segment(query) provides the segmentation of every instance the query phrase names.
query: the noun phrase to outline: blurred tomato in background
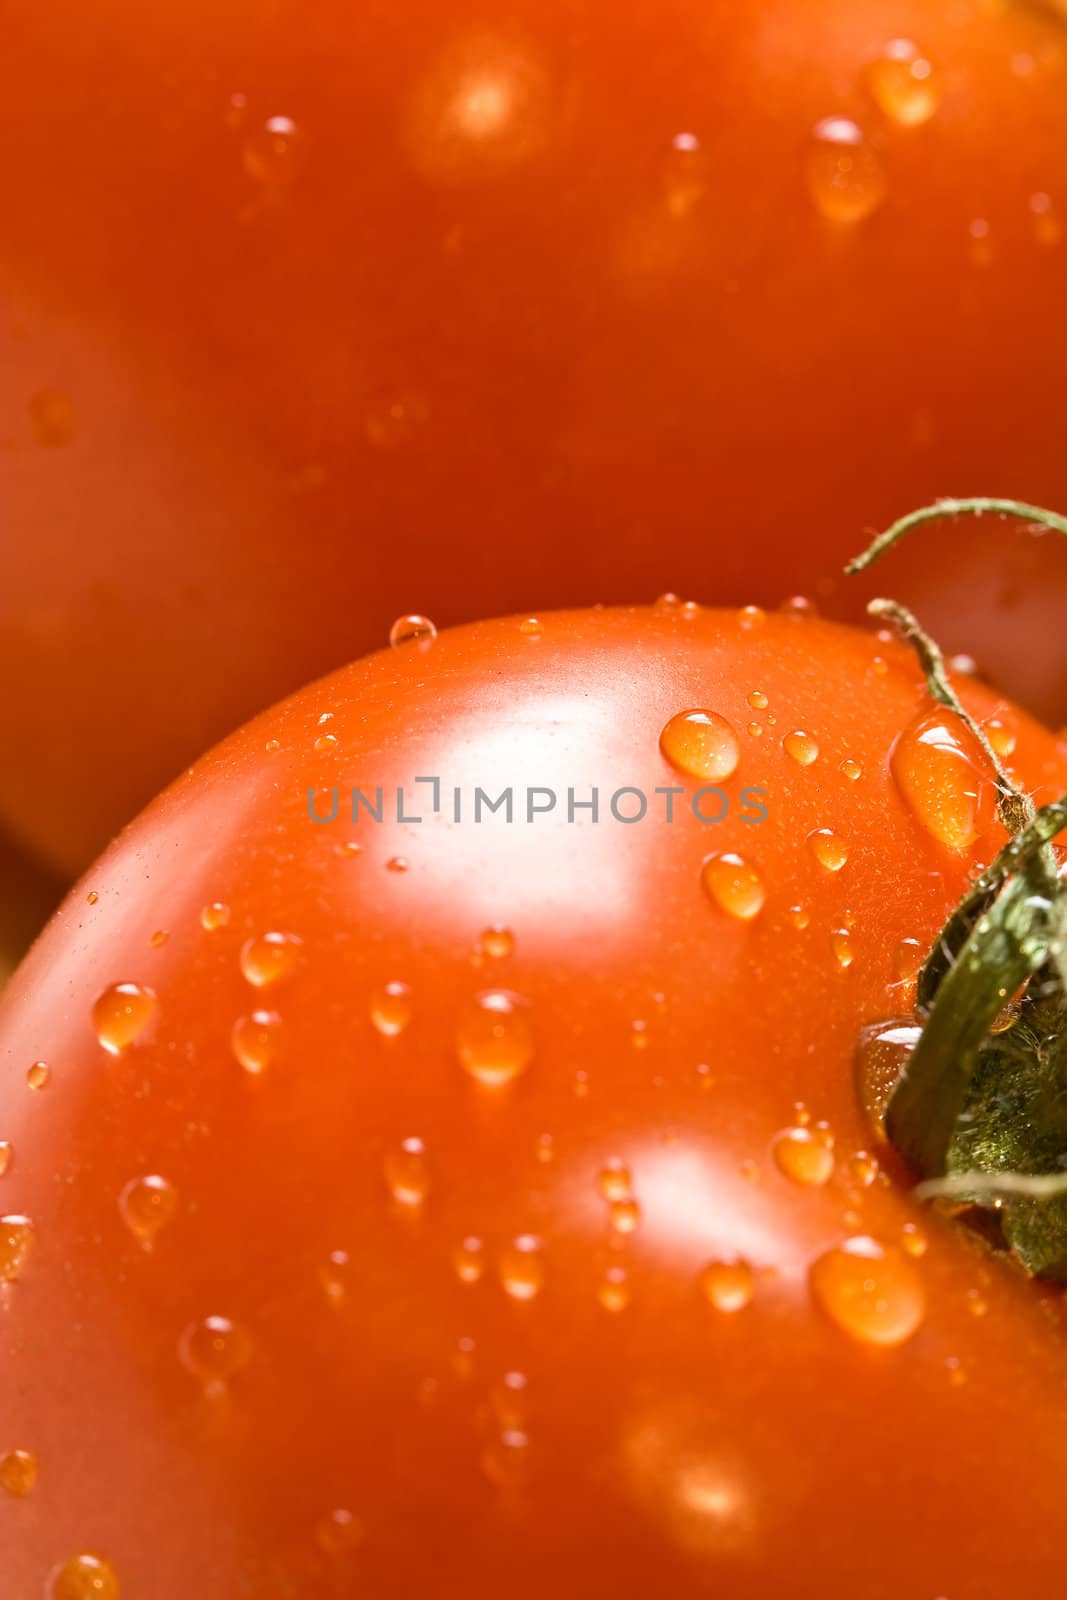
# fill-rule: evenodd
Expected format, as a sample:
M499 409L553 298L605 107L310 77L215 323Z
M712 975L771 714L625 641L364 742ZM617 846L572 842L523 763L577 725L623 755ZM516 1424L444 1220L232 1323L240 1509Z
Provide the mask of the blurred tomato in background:
M773 603L800 589L831 612L857 611L876 587L913 602L948 647L970 650L1004 687L1050 718L1067 706L1067 651L1055 626L1067 598L1067 551L989 522L926 536L846 597L835 574L869 529L938 494L994 493L1067 506L1063 225L1067 224L1067 29L1056 9L968 0L665 0L623 8L604 0L412 0L399 4L244 0L32 6L15 0L0 57L0 150L5 242L0 271L0 750L0 817L14 836L66 873L76 871L181 764L259 707L383 641L396 614L422 610L441 624L509 610L650 598L668 588L706 600Z

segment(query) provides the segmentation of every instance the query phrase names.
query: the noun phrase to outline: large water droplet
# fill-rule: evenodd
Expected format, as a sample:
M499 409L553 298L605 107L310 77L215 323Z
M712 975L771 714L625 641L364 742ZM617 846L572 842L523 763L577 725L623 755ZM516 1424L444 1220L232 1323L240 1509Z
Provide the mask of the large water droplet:
M38 1464L34 1455L29 1451L22 1449L13 1449L0 1458L0 1489L13 1498L26 1498L32 1491L36 1483L38 1472Z
M28 1217L18 1214L9 1214L0 1217L0 1282L11 1282L19 1276L33 1247L34 1233L33 1224Z
M810 734L802 730L793 730L782 738L782 746L786 753L801 766L808 766L815 762L819 754L819 747L815 738Z
M47 1589L48 1600L120 1600L120 1586L116 1571L110 1562L97 1554L84 1553L73 1557L51 1573Z
M343 1555L357 1548L365 1536L364 1523L352 1512L345 1508L335 1508L321 1517L315 1527L315 1542L324 1553L333 1556Z
M886 46L883 56L868 68L868 80L872 95L883 112L901 126L914 127L927 122L935 113L940 103L941 91L938 75L930 62L910 40L896 39Z
M713 785L721 783L735 772L740 758L740 746L735 731L729 722L717 712L695 709L676 714L665 724L660 736L660 747L667 760L683 774Z
M706 893L729 915L740 920L750 920L757 916L765 903L765 889L758 872L741 856L733 852L713 853L705 860L702 871L702 880Z
M151 1246L159 1232L175 1215L178 1198L176 1188L158 1173L132 1179L123 1189L119 1198L119 1209L123 1220L132 1233L146 1246Z
M847 843L831 829L821 828L808 835L808 844L814 857L828 872L839 872L848 860L849 849Z
M146 986L128 982L112 984L97 998L92 1008L92 1022L98 1041L109 1054L117 1055L141 1038L154 1022L158 1011L158 999L153 990Z
M251 1341L243 1328L229 1318L221 1315L209 1315L201 1320L192 1322L184 1329L179 1341L179 1356L186 1369L203 1383L206 1391L212 1394L220 1394L230 1379L248 1363L251 1355Z
M624 1310L629 1305L631 1292L628 1273L624 1267L613 1265L606 1268L598 1289L598 1301L605 1310L614 1313Z
M807 180L810 194L821 214L832 222L853 225L868 217L883 201L886 191L886 180L881 158L856 123L843 116L830 116L819 122L813 132L807 159Z
M925 1311L925 1296L920 1276L909 1258L895 1247L886 1247L871 1238L858 1235L825 1252L812 1265L809 1278L813 1299L840 1328L861 1342L883 1346L896 1346L911 1337L921 1325Z
M541 1240L533 1234L523 1234L515 1238L502 1252L499 1263L499 1276L502 1287L513 1299L526 1300L534 1298L543 1286L544 1272Z
M281 1018L272 1011L256 1010L250 1015L239 1018L234 1025L231 1037L232 1046L236 1059L247 1072L254 1075L261 1073L277 1059L281 1044Z
M266 987L289 975L298 963L302 942L298 936L290 933L273 931L249 939L242 947L240 954L241 970L247 981L257 987Z
M27 1070L26 1079L28 1087L34 1090L41 1090L47 1086L50 1078L50 1068L46 1062L39 1060L32 1063Z
M412 645L423 650L427 649L433 642L437 635L437 629L430 619L420 614L405 614L396 620L390 629L389 640L390 645L395 648L406 645Z
M891 770L899 792L922 827L934 839L956 853L966 851L992 823L995 806L994 788L987 774L988 761L972 734L954 713L942 710L920 714L898 740L891 754Z
M507 990L490 990L478 994L466 1007L457 1028L457 1048L460 1059L467 1072L481 1083L495 1087L512 1081L526 1069L533 1055L533 1040L526 1014L526 1002L519 996Z
M200 914L201 924L206 931L213 932L228 926L231 915L230 907L225 903L217 901L204 906Z
M632 1178L628 1167L620 1158L612 1158L604 1164L598 1175L597 1186L601 1196L610 1202L625 1200L632 1196Z
M705 1298L717 1311L728 1313L739 1311L749 1305L754 1295L754 1275L750 1264L742 1259L730 1260L719 1260L709 1263L701 1275L701 1288Z
M911 1016L906 1016L871 1025L863 1029L859 1037L855 1065L857 1089L861 1105L872 1128L884 1137L886 1110L894 1088L922 1031Z
M482 1239L474 1235L467 1235L455 1250L454 1263L457 1274L463 1283L473 1283L479 1281L483 1275L485 1264L485 1251Z
M302 141L300 131L292 118L284 115L275 115L268 118L262 126L246 140L242 154L244 167L249 176L269 190L277 193L289 186L298 173L302 156Z
M504 959L513 953L515 942L513 933L507 928L497 926L484 929L481 937L480 947L483 954L493 959Z
M409 1024L412 1014L411 988L402 981L395 980L386 983L371 996L370 1015L372 1023L379 1033L390 1038L399 1035Z
M424 1143L420 1138L410 1137L403 1140L399 1146L387 1154L384 1165L385 1179L393 1199L403 1206L414 1208L420 1206L426 1198L430 1187L430 1180Z
M834 1171L834 1142L829 1130L804 1126L796 1126L783 1130L776 1138L773 1145L774 1158L781 1172L793 1182L804 1187L824 1186L829 1180Z

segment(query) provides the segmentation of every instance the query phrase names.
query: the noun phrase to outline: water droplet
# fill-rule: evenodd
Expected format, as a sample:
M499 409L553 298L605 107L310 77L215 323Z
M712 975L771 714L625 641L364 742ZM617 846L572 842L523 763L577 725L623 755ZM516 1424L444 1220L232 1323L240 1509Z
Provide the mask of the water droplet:
M855 1153L850 1160L848 1167L849 1180L855 1185L861 1188L868 1188L875 1182L879 1172L879 1164L875 1156L866 1151L860 1150Z
M798 1126L782 1130L773 1142L773 1155L779 1170L795 1184L805 1187L818 1187L826 1184L834 1172L834 1141L826 1129Z
M808 844L814 857L828 872L839 872L848 861L849 847L841 837L828 828L813 830L808 836Z
M874 1024L861 1030L856 1056L856 1080L860 1101L871 1127L884 1137L885 1114L892 1092L907 1061L919 1038L920 1029L910 1016Z
M47 1084L50 1077L50 1069L47 1063L39 1060L35 1062L27 1069L26 1080L29 1087L34 1090L42 1090Z
M324 1553L332 1556L343 1555L357 1548L365 1536L365 1527L361 1520L348 1509L336 1508L321 1517L315 1527L315 1542Z
M169 937L169 932L165 930L155 930L150 939L150 945L154 948L159 948L166 944Z
M97 997L92 1008L92 1023L99 1043L109 1054L118 1055L137 1041L154 1022L158 1011L158 999L153 990L146 986L127 982L112 985Z
M984 268L991 265L995 253L991 235L991 228L987 219L978 218L971 221L968 227L969 252L972 263L977 267Z
M520 1427L526 1422L529 1406L529 1379L523 1372L510 1371L494 1386L490 1396L490 1405L500 1426L504 1428Z
M13 1148L10 1142L5 1140L0 1140L0 1179L10 1171L14 1157Z
M798 905L789 908L789 914L794 926L801 931L805 930L810 924L810 915L806 908Z
M389 858L386 863L386 869L394 873L401 874L405 873L409 870L410 864L408 859L401 855Z
M246 140L242 154L244 168L248 175L266 189L276 193L288 187L297 175L302 161L302 138L296 123L288 116L276 115L268 118L263 125Z
M845 777L851 781L855 781L859 779L862 774L862 767L858 762L851 758L845 758L840 764L840 770Z
M667 760L683 774L713 785L720 783L731 776L737 768L740 757L740 746L734 729L726 719L716 712L696 709L676 714L665 724L660 736L660 748Z
M835 929L831 934L831 947L838 966L844 971L852 965L855 953L849 928Z
M201 1381L209 1394L220 1394L230 1379L248 1363L251 1355L251 1342L244 1329L226 1316L211 1315L187 1325L179 1339L179 1356L186 1369Z
M151 1246L159 1232L175 1215L178 1198L177 1191L169 1181L156 1173L133 1179L125 1185L120 1195L118 1204L121 1217L132 1233L146 1246Z
M597 1187L602 1197L609 1202L628 1199L632 1193L632 1178L628 1167L620 1158L611 1158L600 1170L597 1180Z
M342 1249L335 1249L329 1253L328 1257L319 1270L319 1280L327 1299L336 1305L343 1301L348 1292L352 1277L352 1264L350 1254Z
M49 1579L48 1600L120 1600L120 1587L116 1571L109 1561L94 1553L83 1553L72 1558L52 1571Z
M916 1259L921 1258L927 1251L927 1240L921 1228L912 1221L904 1224L901 1230L901 1246L909 1255Z
M732 1313L747 1307L753 1298L755 1283L753 1271L748 1262L742 1259L730 1260L720 1260L709 1263L701 1275L701 1290L708 1303L721 1312Z
M0 1458L0 1488L12 1498L25 1498L31 1493L36 1483L38 1472L38 1462L31 1452L21 1449L13 1449Z
M766 709L769 703L767 695L763 692L759 690L754 690L749 693L747 699L749 705L754 709L761 710Z
M704 195L706 183L706 161L698 138L690 132L682 132L674 136L661 168L661 186L664 208L670 216L679 219L687 217Z
M754 720L747 725L747 732L752 737L761 737L763 733L763 727Z
M68 395L56 389L44 388L32 394L26 407L37 444L45 448L60 448L73 443L77 432L77 417L73 403Z
M385 1037L397 1037L409 1024L412 1014L411 988L403 981L389 981L372 995L370 1006L370 1018L377 1031Z
M640 1223L641 1215L639 1204L633 1197L613 1200L610 1204L609 1212L611 1228L618 1234L628 1235L636 1231Z
M231 910L227 904L216 901L205 906L202 910L200 916L201 924L206 931L213 932L228 926L231 918Z
M747 631L762 627L766 621L766 613L761 607L754 605L746 605L739 610L738 617L740 626Z
M411 443L430 417L430 408L426 396L416 393L406 393L382 398L365 416L364 427L368 442L377 449L385 451L398 450Z
M814 129L808 154L806 174L810 194L821 214L830 221L843 224L856 224L871 215L883 201L886 193L886 180L881 158L856 123L843 116L831 116L820 121Z
M899 792L920 825L931 837L956 854L967 850L992 823L995 804L992 783L986 779L987 758L965 725L951 712L942 710L921 714L899 738L891 754L891 771Z
M0 1282L10 1282L18 1277L31 1251L34 1237L34 1228L29 1218L22 1215L10 1214L0 1217Z
M1043 192L1031 194L1028 203L1034 237L1038 243L1044 246L1053 246L1059 243L1063 235L1063 224L1049 195Z
M666 592L658 597L654 604L654 610L661 614L674 614L680 609L681 605L680 597L675 592Z
M606 1310L614 1313L624 1310L630 1302L630 1287L628 1275L624 1267L611 1265L605 1270L598 1289L598 1299L601 1306Z
M335 734L328 732L328 733L317 736L314 742L314 750L318 753L324 754L330 752L338 746L338 739Z
M487 1447L480 1462L485 1475L500 1488L514 1487L523 1483L529 1474L529 1440L526 1433L517 1429L506 1429Z
M403 1140L399 1147L386 1155L384 1166L385 1180L393 1199L403 1206L416 1207L423 1203L429 1191L430 1183L424 1143L420 1138L410 1137Z
M272 931L249 939L242 947L240 954L241 971L248 982L257 987L265 987L278 981L292 972L298 962L302 941L298 936L289 933Z
M86 903L91 906L97 904L99 900L99 895L97 891L93 890L86 895Z
M484 1274L485 1260L484 1244L480 1236L470 1235L463 1239L457 1248L454 1257L455 1270L461 1282L472 1283L479 1281Z
M779 606L779 610L782 614L800 619L818 617L818 609L814 601L803 595L791 595L784 599Z
M276 738L272 738L265 742L265 751L268 753L274 753L280 750L281 746L280 741Z
M437 636L437 630L431 619L419 614L407 614L397 619L390 630L389 643L393 648L411 644L422 650L427 649Z
M522 621L519 625L519 632L524 635L530 637L542 637L544 630L542 622L538 618L530 617Z
M868 70L868 81L873 97L883 112L900 126L915 127L927 122L936 112L940 103L941 91L937 73L912 41L897 39L888 44L881 59L873 63Z
M811 765L819 756L819 747L816 740L809 734L801 730L794 730L782 738L782 747L789 756L801 766Z
M467 1072L483 1084L495 1087L511 1082L526 1069L533 1055L533 1041L526 1014L526 1002L519 996L504 990L490 990L478 994L466 1007L457 1029L457 1048L460 1059Z
M899 942L894 953L894 969L897 979L903 982L914 980L917 976L924 959L924 947L917 939L905 938Z
M501 1285L512 1298L520 1300L533 1299L543 1287L544 1271L541 1240L536 1235L524 1234L515 1238L502 1252L498 1268Z
M257 1009L251 1015L240 1017L234 1025L231 1037L233 1052L240 1065L249 1073L255 1075L261 1073L277 1059L281 1043L281 1020L277 1013Z
M997 755L1005 759L1009 757L1014 753L1016 746L1016 734L1000 718L990 718L984 726L984 731L991 746Z
M757 871L739 855L733 852L719 852L706 857L702 870L702 881L706 892L726 913L740 920L750 920L757 916L765 903L765 891L763 883Z
M883 1246L870 1237L856 1236L825 1252L811 1265L809 1279L813 1298L828 1316L849 1335L862 1342L886 1347L898 1345L912 1336L920 1326L925 1312L925 1294L916 1268L901 1250Z
M497 926L484 929L480 941L480 949L485 956L495 959L504 959L513 953L515 942L513 933L507 928Z

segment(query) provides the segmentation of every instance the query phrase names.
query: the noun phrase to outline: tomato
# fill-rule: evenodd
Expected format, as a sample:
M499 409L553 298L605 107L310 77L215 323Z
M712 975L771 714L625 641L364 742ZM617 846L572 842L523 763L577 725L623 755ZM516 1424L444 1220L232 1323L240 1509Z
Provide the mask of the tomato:
M1063 1304L945 1217L925 1212L861 1107L851 1065L860 1026L904 1012L916 959L999 839L985 759L963 727L933 705L904 646L808 617L663 608L559 613L420 634L310 687L229 738L160 797L75 889L5 995L0 1017L5 1163L0 1267L8 1278L0 1448L35 1458L40 1476L26 1497L0 1503L9 1592L18 1600L52 1594L256 1596L644 1594L984 1600L1047 1591L1059 1558L1050 1537L1067 1460ZM961 694L1037 801L1067 788L1067 749L993 691L961 679Z
M394 616L420 609L442 625L511 610L651 600L668 588L705 601L776 603L795 591L858 614L869 590L840 591L838 568L874 528L940 494L992 493L1066 506L1062 225L1067 201L1067 32L1051 9L965 0L674 0L619 9L607 0L407 0L403 5L287 0L155 5L98 0L90 30L76 0L17 10L0 61L4 225L2 386L6 452L0 495L0 680L19 689L0 697L0 815L29 844L72 872L189 760L256 710L383 641ZM1067 665L1057 624L1067 595L1067 552L984 524L900 552L883 582L1038 711L1065 717Z

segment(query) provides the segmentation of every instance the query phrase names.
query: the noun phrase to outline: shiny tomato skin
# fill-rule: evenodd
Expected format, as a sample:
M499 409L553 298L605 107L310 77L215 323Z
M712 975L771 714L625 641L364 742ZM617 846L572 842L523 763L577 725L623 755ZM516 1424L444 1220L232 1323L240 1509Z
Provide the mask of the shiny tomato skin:
M869 590L837 583L839 566L877 526L939 494L993 493L1067 505L1062 448L1067 341L1060 232L1067 207L1067 30L1050 9L950 0L746 0L713 9L697 0L618 7L608 0L408 0L402 5L290 0L156 5L99 0L90 30L75 0L17 9L0 62L5 250L0 375L5 450L0 505L0 680L20 690L0 697L0 814L20 837L69 872L81 870L121 823L215 739L299 684L381 644L395 615L419 609L444 624L520 609L652 600L667 588L710 602L776 602L796 590L857 615ZM1009 539L989 524L922 540L922 553L896 558L873 585L916 603L930 626L1048 718L1065 718L1067 669L1057 625L1067 593L1067 550ZM882 203L853 224L826 218L808 186L811 130L833 116L854 120L885 171ZM902 38L930 65L937 107L922 126L901 126L873 97L871 69Z
M1048 1591L1058 1559L1048 1538L1067 1462L1062 1306L954 1225L919 1206L857 1104L852 1057L860 1025L906 1010L900 941L927 942L999 835L977 785L978 840L956 854L937 841L889 773L932 710L908 651L809 617L677 610L593 610L473 625L382 653L307 688L206 755L129 829L68 898L0 1005L0 1132L14 1152L0 1186L6 1214L32 1219L34 1247L5 1295L0 1448L33 1451L40 1479L26 1499L0 1500L0 1526L11 1600L39 1600L52 1568L87 1550L109 1562L125 1596L294 1597L662 1594L983 1600ZM893 1262L884 1303L842 1328L808 1284L814 1264L851 1238L874 1238ZM991 690L961 685L1038 799L1067 787L1067 750ZM452 789L602 791L601 820L452 820ZM701 825L690 810L696 784L662 755L672 717L711 712L728 815ZM777 1136L803 1127L834 1146L829 1182L798 1183L785 1176ZM384 789L382 821L312 823L307 790ZM742 856L764 890L754 915L749 893L717 903L701 885L708 853ZM614 822L611 794L682 787L676 821ZM120 1051L114 985L141 985L142 1031ZM466 1069L486 1066L485 994L502 1020L491 1063L516 1073L494 1087ZM172 1214L160 1219L133 1182L151 1176L170 1185ZM728 1262L730 1311L708 1302L705 1272ZM762 788L766 820L745 822L741 790ZM443 780L439 818L418 776Z

